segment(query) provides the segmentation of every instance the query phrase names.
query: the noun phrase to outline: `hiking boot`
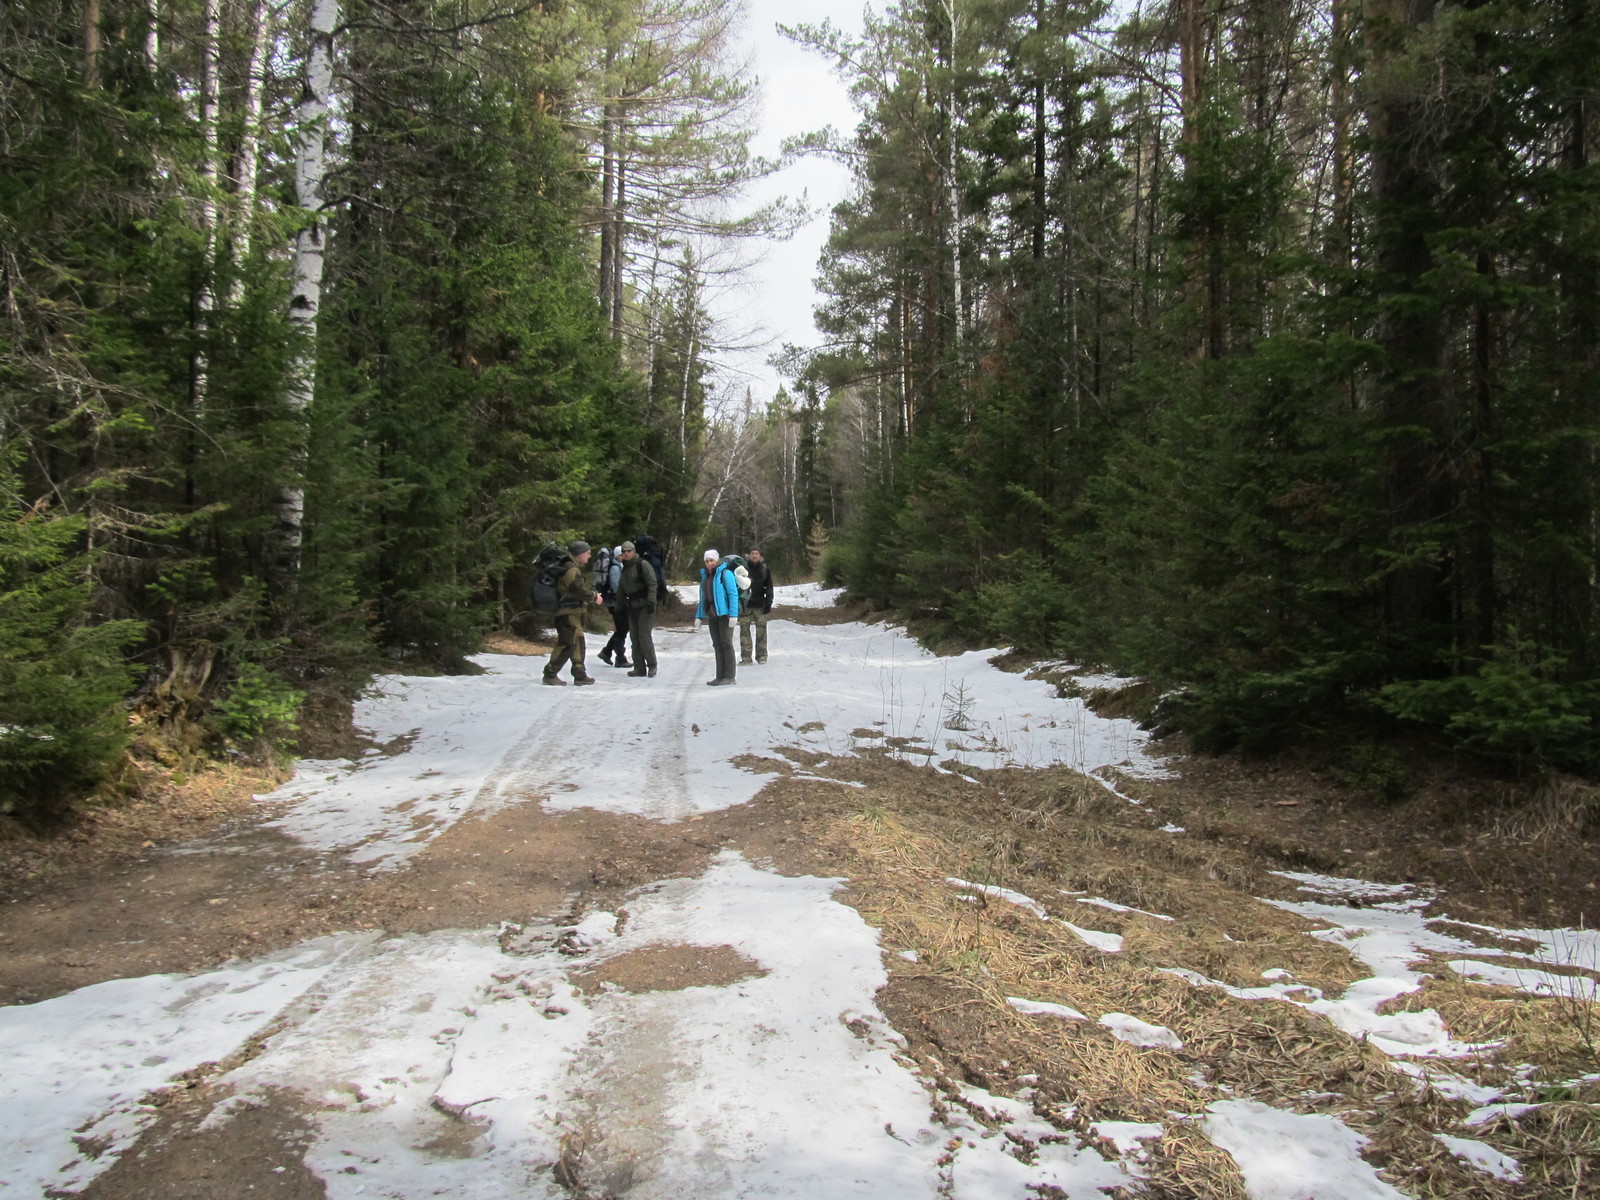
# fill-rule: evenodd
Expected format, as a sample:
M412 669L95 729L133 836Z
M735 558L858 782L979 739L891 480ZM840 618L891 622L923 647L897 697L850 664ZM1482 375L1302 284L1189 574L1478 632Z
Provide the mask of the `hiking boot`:
M602 662L606 663L608 665L612 665L612 651L603 649L599 656Z
M746 657L739 660L739 665L752 665L753 661L751 658Z
M720 678L708 681L707 685L712 686L733 685L736 681L733 677Z
M641 667L636 667L628 672L629 677L645 677L647 673L647 670Z
M647 668L647 673L648 677L653 678L657 675L657 668L654 664Z
M574 677L573 682L576 685L590 685L596 682L594 678L585 674Z
M566 686L566 681L557 676L543 675L542 683L547 686Z
M767 662L767 658L764 656L756 659L757 664L764 664Z
M619 655L613 663L612 665L618 668L629 668L632 664L624 657Z

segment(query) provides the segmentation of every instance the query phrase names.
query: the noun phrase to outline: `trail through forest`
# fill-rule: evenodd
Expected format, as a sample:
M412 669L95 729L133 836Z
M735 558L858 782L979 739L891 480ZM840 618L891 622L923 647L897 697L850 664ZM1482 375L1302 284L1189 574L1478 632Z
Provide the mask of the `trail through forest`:
M539 658L486 654L480 676L384 678L357 708L371 745L360 759L301 763L294 779L210 838L156 847L93 878L60 880L3 908L0 1102L10 1131L0 1157L0 1195L115 1197L861 1197L1202 1196L1251 1197L1533 1196L1580 1185L1599 1077L1572 1065L1593 1057L1596 935L1582 929L1510 929L1452 919L1437 897L1405 884L1280 869L1181 824L1172 771L1129 721L1095 715L1084 693L1117 685L1060 663L1002 671L995 650L939 658L888 626L828 620L829 592L781 588L770 664L743 668L737 688L708 689L705 635L663 629L659 678L634 679L595 663L600 687L541 689Z

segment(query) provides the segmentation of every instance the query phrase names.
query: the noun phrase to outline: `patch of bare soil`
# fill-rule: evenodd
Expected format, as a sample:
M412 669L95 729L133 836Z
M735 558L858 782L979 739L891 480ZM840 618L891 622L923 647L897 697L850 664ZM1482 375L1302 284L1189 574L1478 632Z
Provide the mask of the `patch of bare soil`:
M700 986L725 987L746 979L757 978L766 974L759 964L726 945L713 947L675 944L651 946L613 956L597 964L574 971L570 977L581 992L591 995L609 986L628 992L668 991Z
M194 1094L163 1106L156 1122L140 1141L78 1195L87 1200L217 1200L221 1197L259 1197L268 1200L323 1200L327 1193L321 1179L304 1164L303 1151L315 1132L296 1097L236 1109L228 1122L199 1129L207 1108L194 1102L206 1093L205 1085L198 1084Z
M489 653L502 654L526 657L547 657L553 648L548 643L526 639L508 631L495 631L486 636L484 640L484 650Z
M1415 884L1439 892L1440 906L1463 919L1512 926L1594 926L1600 913L1600 789L1571 779L1524 786L1468 773L1446 761L1426 760L1426 773L1409 795L1389 801L1347 767L1290 761L1249 762L1227 757L1179 756L1173 780L1120 780L1118 790L1142 799L1192 837L1213 845L1239 848L1276 867Z

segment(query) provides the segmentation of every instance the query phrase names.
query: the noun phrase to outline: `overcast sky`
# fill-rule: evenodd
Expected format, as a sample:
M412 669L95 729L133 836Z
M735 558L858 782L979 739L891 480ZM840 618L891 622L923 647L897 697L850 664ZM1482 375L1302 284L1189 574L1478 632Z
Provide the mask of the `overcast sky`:
M719 384L734 386L740 396L748 382L758 405L771 398L782 381L765 360L785 343L815 345L818 337L812 323L816 261L827 235L829 211L848 191L848 173L837 164L810 158L787 169L751 195L757 203L780 193L796 199L803 195L818 215L789 241L767 244L762 260L749 271L747 283L722 295L718 306L732 333L758 325L768 342L758 348L718 356ZM745 34L754 72L761 81L761 123L754 150L775 157L784 138L831 125L845 133L857 123L844 86L821 56L801 48L776 33L777 23L819 24L825 19L852 33L860 32L864 0L749 0Z

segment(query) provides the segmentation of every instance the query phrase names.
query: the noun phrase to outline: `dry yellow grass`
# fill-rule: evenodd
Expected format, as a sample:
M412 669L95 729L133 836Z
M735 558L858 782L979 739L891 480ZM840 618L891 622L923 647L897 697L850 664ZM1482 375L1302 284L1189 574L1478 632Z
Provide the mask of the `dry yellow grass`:
M1148 1172L1151 1195L1244 1197L1237 1167L1194 1127L1211 1102L1242 1096L1296 1111L1331 1113L1370 1140L1367 1157L1391 1182L1417 1197L1501 1197L1572 1194L1600 1127L1593 1103L1571 1103L1535 1125L1460 1129L1471 1104L1420 1084L1381 1052L1303 1007L1277 999L1237 1000L1218 988L1194 986L1163 968L1182 967L1235 987L1261 986L1264 972L1275 967L1332 998L1370 972L1340 947L1306 935L1312 923L1255 899L1249 886L1265 880L1258 864L1163 834L1127 803L1104 804L1088 784L1053 777L967 783L892 762L836 767L869 784L862 805L836 815L825 839L850 866L849 900L880 930L886 951L915 953L917 961L889 958L896 987L918 987L920 1033L911 1043L926 1067L997 1086L1026 1072L1036 1077L1040 1104L1082 1130L1099 1118L1160 1122L1167 1130ZM1495 1085L1510 1081L1510 1064L1532 1062L1571 1070L1582 1047L1556 1002L1489 990L1442 969L1421 991L1394 1004L1395 1009L1436 1008L1459 1040L1504 1043L1499 1050L1449 1068ZM1437 1131L1482 1139L1514 1157L1534 1159L1549 1192L1531 1192L1468 1167L1432 1135ZM1005 899L951 886L949 877L1023 893L1074 924L1124 937L1120 954L1095 949L1057 920L1045 920ZM1094 1020L1115 1011L1168 1028L1184 1042L1177 1051L1128 1045ZM1008 1004L1008 996L1064 1004L1087 1014L1087 1022L1025 1015ZM1065 892L1086 892L1161 916L1078 905Z

